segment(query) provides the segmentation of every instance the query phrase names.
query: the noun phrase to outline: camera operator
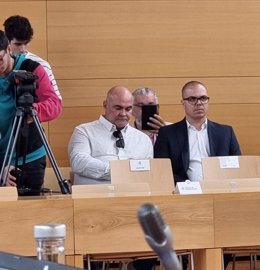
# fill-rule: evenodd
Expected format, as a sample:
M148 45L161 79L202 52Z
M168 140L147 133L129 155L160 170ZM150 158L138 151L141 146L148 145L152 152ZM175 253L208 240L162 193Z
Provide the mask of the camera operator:
M34 61L25 58L25 55L12 56L8 40L3 31L0 30L0 89L1 93L0 98L0 164L2 165L12 128L13 122L17 109L16 95L14 77L14 70L23 70L34 73L38 78L36 81L38 87L35 91L35 95L38 101L33 103L31 107L35 110L40 122L49 121L57 117L61 112L62 106L61 101L56 94L52 84L46 72L40 64ZM21 139L17 143L15 157L11 164L12 165L7 173L6 185L11 186L17 186L17 180L11 171L17 163L19 175L21 175L24 187L29 191L25 194L19 195L39 195L43 183L46 164L46 154L44 146L35 124L30 114L25 114L24 120L22 125L28 128L27 133L25 132L21 135Z
M50 65L47 61L32 53L28 51L29 44L33 38L34 32L31 24L28 18L19 15L15 15L7 18L4 22L4 31L10 43L11 49L13 55L18 54L26 54L26 59L30 59L37 62L41 64L47 73L56 93L61 100L62 98L59 89Z

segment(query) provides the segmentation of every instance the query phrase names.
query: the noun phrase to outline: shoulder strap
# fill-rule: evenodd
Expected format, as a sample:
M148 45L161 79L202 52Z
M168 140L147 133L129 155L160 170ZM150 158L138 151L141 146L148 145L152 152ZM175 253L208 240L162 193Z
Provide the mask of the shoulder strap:
M33 72L39 64L39 63L34 61L30 59L25 59L22 63L20 67L21 70L25 70L31 72Z

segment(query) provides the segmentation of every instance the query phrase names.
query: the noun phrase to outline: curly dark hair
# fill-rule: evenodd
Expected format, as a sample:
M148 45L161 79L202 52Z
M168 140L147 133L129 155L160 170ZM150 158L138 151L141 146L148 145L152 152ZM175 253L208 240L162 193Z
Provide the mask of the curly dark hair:
M0 51L8 49L7 48L9 43L8 39L5 34L1 29L0 31Z
M7 37L10 42L14 38L20 41L23 40L31 41L33 36L33 29L28 19L25 17L17 15L13 16L12 16L6 19L3 25L4 25L4 30Z

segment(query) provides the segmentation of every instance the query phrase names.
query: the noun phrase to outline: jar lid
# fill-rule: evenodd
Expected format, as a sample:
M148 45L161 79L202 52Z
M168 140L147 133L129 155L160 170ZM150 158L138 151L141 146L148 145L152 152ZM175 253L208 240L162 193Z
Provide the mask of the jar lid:
M39 225L35 225L34 228L34 237L37 238L47 238L64 237L65 239L66 233L66 225L64 224L41 224Z

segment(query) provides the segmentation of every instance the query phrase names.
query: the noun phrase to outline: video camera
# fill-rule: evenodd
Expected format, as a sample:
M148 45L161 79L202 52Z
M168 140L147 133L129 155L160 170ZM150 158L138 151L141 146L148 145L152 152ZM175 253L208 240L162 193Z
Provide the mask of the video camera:
M34 91L38 88L38 83L37 85L36 81L38 78L38 76L31 72L23 70L14 70L14 76L15 88L16 100L17 106L27 107L32 106L32 104L38 101L38 99Z

